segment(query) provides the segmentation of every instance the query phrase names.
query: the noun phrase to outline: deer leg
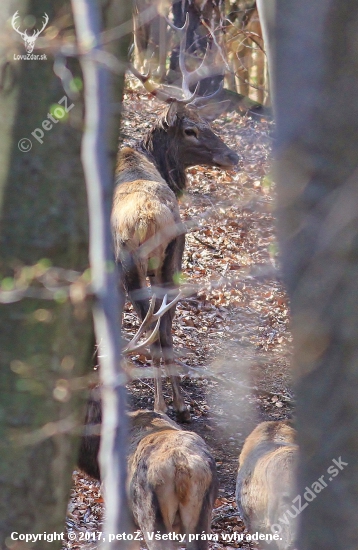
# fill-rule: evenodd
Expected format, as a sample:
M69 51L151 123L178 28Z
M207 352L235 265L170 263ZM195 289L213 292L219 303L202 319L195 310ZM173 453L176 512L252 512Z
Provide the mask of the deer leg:
M175 374L174 356L173 352L172 323L175 311L175 304L171 309L166 312L161 319L159 334L159 339L162 356L166 372L170 379L173 391L173 402L178 421L190 422L190 414L185 404L180 385L180 377ZM177 295L178 286L176 282L181 263L185 241L184 235L181 235L174 239L170 242L165 251L165 257L162 266L154 273L150 274L151 285L156 295L161 298L166 294L169 302ZM162 393L161 373L158 367L159 360L157 358L156 383L156 403L158 403L158 410L166 410L164 399ZM165 409L161 408L164 404Z
M142 321L143 321L148 311L149 307L148 290L144 276L142 277L139 270L131 270L131 278L126 278L126 285L129 296L134 306ZM161 348L159 339L151 345L152 366L153 366L155 375L154 404L154 410L157 412L161 412L165 413L167 409L163 395L162 385L161 366L160 362L161 354ZM155 312L160 306L160 300L157 300L155 306ZM155 323L154 323L150 330L154 329Z
M174 310L170 310L163 316L161 324L160 341L162 349L162 354L167 375L169 376L173 392L173 403L177 419L180 422L190 422L190 413L184 401L182 390L180 386L180 378L176 373L176 368L174 364L173 343L171 331L172 327L172 322L174 314Z
M173 403L178 422L190 422L190 412L185 404L182 391L180 385L180 378L176 373L176 368L174 364L174 360L172 330L172 324L175 312L175 306L162 317L160 336L160 340L165 368L168 376L169 376L173 391ZM162 286L166 294L168 287L168 300L174 298L177 293L178 287L177 279L180 272L185 242L185 235L180 235L168 244L166 255L161 272Z
M152 364L154 371L155 394L154 407L154 412L160 412L167 413L167 406L164 399L162 385L162 376L160 358L161 355L160 342L158 341L151 345Z
M136 260L125 251L122 251L120 255L118 264L123 281L124 286L128 294L129 298L141 320L143 321L149 308L149 294L146 281L146 277Z
M133 261L125 263L123 260L121 265L122 265L124 277L124 283L131 301L142 321L143 321L149 308L148 290L144 274L137 267ZM155 387L154 410L157 412L166 412L167 408L163 396L160 359L161 355L160 342L158 340L151 345L152 366L153 366L155 373ZM158 309L159 305L158 300L154 309Z

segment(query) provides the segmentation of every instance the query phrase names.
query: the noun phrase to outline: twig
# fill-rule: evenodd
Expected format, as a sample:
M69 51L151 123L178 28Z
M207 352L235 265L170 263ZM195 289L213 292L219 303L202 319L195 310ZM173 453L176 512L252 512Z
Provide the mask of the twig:
M224 55L221 47L218 43L215 34L211 28L205 21L202 17L201 22L202 24L207 30L211 36L214 43L225 66L226 70L230 71L230 68Z
M214 246L210 244L205 242L195 235L193 235L193 238L201 244L214 251L219 252L219 250Z

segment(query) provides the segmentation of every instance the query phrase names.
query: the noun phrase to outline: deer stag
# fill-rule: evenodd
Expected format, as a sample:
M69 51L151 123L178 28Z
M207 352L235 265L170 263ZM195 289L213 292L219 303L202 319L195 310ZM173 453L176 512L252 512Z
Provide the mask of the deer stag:
M44 20L42 28L39 30L34 29L32 37L27 35L27 29L25 32L21 32L17 26L16 28L16 22L19 16L19 12L18 11L13 15L12 22L12 27L21 37L24 40L26 52L28 53L32 53L34 49L35 43L36 40L46 27L48 23L49 19L48 15L44 12Z
M129 413L128 461L128 476L127 483L130 505L135 523L141 529L149 550L173 550L178 547L170 541L188 542L187 548L193 550L205 550L208 546L205 535L210 532L211 514L217 492L217 478L215 461L202 438L193 432L184 431L164 414L145 410ZM101 423L101 403L95 389L91 394L88 405L85 426L85 433L81 441L78 463L79 467L90 476L100 480L98 457L101 436L95 434ZM162 540L155 540L154 535L159 532ZM167 534L175 535L175 539L169 538Z
M248 437L245 442L239 460L239 467L236 488L236 500L239 512L245 522L248 529L261 532L272 537L273 545L268 538L265 548L271 548L281 550L290 550L294 548L296 525L295 519L299 512L293 505L294 500L294 476L298 450L296 442L296 432L289 421L267 421L258 425Z
M212 131L208 122L220 114L227 106L227 102L213 103L214 95L196 99L196 92L191 95L190 88L205 61L196 71L188 72L185 67L184 57L185 35L188 25L188 18L183 28L177 29L181 34L180 66L183 76L182 90L170 86L155 89L147 76L142 75L132 67L132 71L141 81L149 92L170 105L166 112L153 126L142 141L131 147L123 147L119 154L112 214L112 228L114 239L115 255L123 274L124 283L130 299L141 319L145 319L149 306L148 291L146 281L147 276L156 295L162 297L166 293L170 299L176 294L185 241L185 231L181 222L177 198L184 192L186 185L185 168L200 164L224 167L232 167L238 163L239 157ZM152 361L156 369L154 410L166 412L167 408L163 397L160 364L161 355L172 385L174 407L179 421L190 421L190 414L185 405L179 384L179 377L173 374L173 347L171 331L175 307L171 307L162 317L159 330L159 338L151 346Z

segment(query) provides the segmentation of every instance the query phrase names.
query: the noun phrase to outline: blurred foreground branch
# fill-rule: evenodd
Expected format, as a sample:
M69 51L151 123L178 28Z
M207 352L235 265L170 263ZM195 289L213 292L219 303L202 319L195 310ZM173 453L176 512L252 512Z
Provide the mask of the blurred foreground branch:
M110 108L111 102L109 70L95 62L93 54L101 54L102 50L100 38L100 18L99 7L86 0L72 0L81 65L84 79L86 120L82 146L82 161L86 179L90 224L90 260L95 301L94 306L94 322L97 342L100 342L100 376L102 384L102 400L103 420L100 456L101 471L105 486L107 508L106 533L129 532L129 516L125 486L126 478L126 426L125 403L125 377L121 369L120 338L119 321L123 298L118 295L118 276L114 261L110 223L110 217L114 175L110 169L108 149Z

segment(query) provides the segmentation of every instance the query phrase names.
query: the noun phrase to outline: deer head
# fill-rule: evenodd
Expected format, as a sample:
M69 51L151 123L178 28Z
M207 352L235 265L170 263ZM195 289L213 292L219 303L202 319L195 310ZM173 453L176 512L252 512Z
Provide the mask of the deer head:
M227 146L212 130L209 123L217 117L229 107L230 101L216 101L222 90L222 84L215 93L198 98L197 93L201 79L210 75L210 68L208 60L208 48L199 67L191 72L187 70L185 62L185 54L186 36L189 23L188 13L183 28L177 28L168 21L169 25L179 33L180 39L179 65L182 75L182 84L181 88L165 85L157 86L150 81L150 74L143 75L130 64L130 70L142 83L147 91L162 101L170 105L168 110L162 121L162 126L167 139L164 143L164 132L149 132L145 144L147 148L155 157L158 165L168 164L168 143L173 157L175 148L177 158L180 158L183 168L203 164L222 167L232 167L238 163L240 157ZM169 187L175 187L174 181ZM194 92L190 90L196 85ZM162 151L162 157L157 153ZM177 173L175 179L180 179ZM173 165L171 171L174 175Z
M176 144L177 154L185 168L198 165L202 165L217 166L223 168L231 168L237 164L239 160L239 156L230 148L223 141L212 129L210 123L212 121L225 111L228 105L229 101L207 101L207 98L199 98L186 105L176 101L171 104L166 114L163 122L165 126L168 136Z
M32 37L27 35L27 29L24 33L19 30L19 26L16 27L16 22L19 17L19 13L17 10L12 19L12 27L21 37L24 40L26 52L31 54L34 50L35 42L38 37L43 31L48 24L49 18L45 12L44 16L44 21L41 29L39 30L34 29Z

